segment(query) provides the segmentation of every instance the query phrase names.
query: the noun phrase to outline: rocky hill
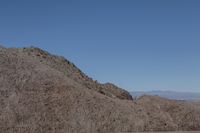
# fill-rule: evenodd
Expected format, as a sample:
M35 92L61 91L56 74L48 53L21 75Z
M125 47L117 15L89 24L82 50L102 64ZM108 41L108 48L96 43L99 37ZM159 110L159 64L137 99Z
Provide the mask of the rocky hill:
M65 59L64 57L52 55L47 52L40 49L38 48L33 47L29 48L17 49L20 53L24 54L24 56L29 56L40 62L45 65L47 65L52 68L62 73L69 78L78 83L89 89L92 89L103 94L113 98L118 98L123 99L132 100L132 96L126 91L110 83L105 84L101 84L96 81L93 80L85 74L71 62Z
M101 84L93 80L87 76L72 63L62 57L53 55L38 48L8 48L0 47L0 128L0 132L5 133L28 133L42 133L46 132L51 133L96 133L96 132L100 133L111 132L109 133L140 131L161 131L184 130L200 130L200 108L199 104L188 103L183 101L170 100L154 96L143 96L136 100L133 100L130 94L126 91L110 83L105 84Z

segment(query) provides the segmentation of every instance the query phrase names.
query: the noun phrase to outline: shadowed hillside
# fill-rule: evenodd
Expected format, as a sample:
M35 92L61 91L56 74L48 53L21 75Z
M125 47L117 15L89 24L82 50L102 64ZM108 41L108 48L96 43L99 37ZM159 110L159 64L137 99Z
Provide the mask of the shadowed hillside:
M6 48L0 47L0 128L0 132L7 133L25 133L29 132L34 133L41 133L45 132L52 133L64 133L68 132L87 133L123 132L140 131L161 131L184 130L200 130L200 108L199 104L188 103L181 101L170 100L154 96L143 96L136 100L133 100L130 94L126 91L110 83L105 84L101 84L93 80L87 76L72 63L62 57L53 55L38 48Z

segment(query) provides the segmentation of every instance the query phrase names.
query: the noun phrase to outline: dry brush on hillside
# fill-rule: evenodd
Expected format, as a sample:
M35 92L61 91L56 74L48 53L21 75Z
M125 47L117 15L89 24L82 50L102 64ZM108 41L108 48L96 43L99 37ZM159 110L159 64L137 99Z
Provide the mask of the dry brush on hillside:
M104 84L99 83L86 75L72 63L63 57L52 55L38 48L8 48L0 47L0 128L0 132L5 133L25 133L29 132L34 133L42 133L46 132L51 133L63 133L70 132L85 133L92 132L90 133L100 132L98 133L113 132L150 131L195 130L200 130L200 109L199 104L195 104L187 102L181 101L170 100L154 96L144 96L134 100L128 92L110 83Z

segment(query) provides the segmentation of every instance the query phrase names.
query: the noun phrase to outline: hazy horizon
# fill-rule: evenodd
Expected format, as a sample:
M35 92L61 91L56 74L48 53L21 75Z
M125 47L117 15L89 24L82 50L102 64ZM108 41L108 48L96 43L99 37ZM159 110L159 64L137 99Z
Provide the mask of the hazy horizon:
M183 89L183 91L169 90L160 90L151 89L147 90L135 90L131 92L171 92L184 93L200 93L200 91L191 91L187 90L189 91L184 91Z
M116 0L104 1L81 1L77 2L73 1L50 1L48 2L36 0L34 1L13 1L15 2L3 1L0 2L0 15L1 19L0 24L0 43L7 47L21 47L33 45L41 48L58 55L62 55L77 65L81 70L94 79L103 82L111 82L129 91L135 91L166 90L182 92L200 92L200 37L199 39L200 31L200 7L199 9L200 1L195 0L191 1L185 0L171 0L161 1L157 0L147 1L133 1L129 0L125 1Z

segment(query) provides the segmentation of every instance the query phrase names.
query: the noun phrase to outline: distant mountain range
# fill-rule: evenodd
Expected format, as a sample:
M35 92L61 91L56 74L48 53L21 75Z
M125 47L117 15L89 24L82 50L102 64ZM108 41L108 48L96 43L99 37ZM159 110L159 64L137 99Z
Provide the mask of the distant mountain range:
M132 96L137 97L139 97L143 95L149 95L158 96L170 99L181 100L185 100L194 101L192 100L197 101L195 100L200 101L200 91L199 93L197 92L184 92L168 91L163 91L157 90L155 91L146 91L148 92L143 91L139 91L131 92Z

